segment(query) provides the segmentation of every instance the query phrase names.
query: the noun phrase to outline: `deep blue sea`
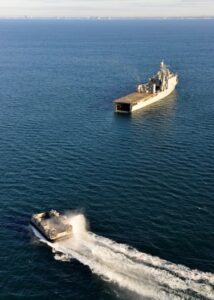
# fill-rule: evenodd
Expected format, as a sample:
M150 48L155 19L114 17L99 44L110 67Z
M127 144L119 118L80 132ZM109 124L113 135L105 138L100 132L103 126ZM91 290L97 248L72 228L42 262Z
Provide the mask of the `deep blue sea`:
M0 267L0 299L84 299L88 300L141 299L159 299L159 293L150 297L148 293L140 294L117 280L96 271L74 259L67 261L57 260L50 248L35 242L29 228L29 222L32 214L54 208L61 211L81 210L90 224L90 230L97 235L135 248L152 259L144 279L145 286L141 284L140 272L136 282L146 291L146 280L157 281L165 278L166 266L153 263L157 257L177 265L184 265L189 268L186 275L178 277L187 283L192 269L209 272L210 281L198 279L194 284L202 283L200 293L179 285L176 289L169 279L170 290L163 284L168 293L165 299L177 299L175 294L181 295L179 299L214 299L214 237L214 20L114 21L27 21L0 21ZM165 99L131 115L115 115L111 101L134 90L137 83L144 81L156 72L162 59L179 75L179 84L175 92ZM123 254L124 262L120 266L128 280L130 275L124 271L127 264L136 264L128 255ZM115 250L112 255L113 267L120 263L122 255ZM105 267L105 261L100 256L99 265Z

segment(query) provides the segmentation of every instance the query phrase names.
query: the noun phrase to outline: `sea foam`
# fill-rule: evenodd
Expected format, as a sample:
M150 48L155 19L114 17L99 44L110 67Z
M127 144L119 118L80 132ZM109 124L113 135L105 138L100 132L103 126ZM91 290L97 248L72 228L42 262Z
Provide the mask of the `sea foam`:
M202 272L197 270L192 270L184 266L175 264L147 254L138 251L128 245L116 243L110 239L97 235L87 230L87 220L83 214L72 213L68 216L69 220L73 227L73 235L71 239L52 243L45 241L52 249L56 260L68 261L74 258L90 268L90 270L100 276L104 279L115 283L120 286L150 299L158 299L162 300L173 299L214 299L214 274Z

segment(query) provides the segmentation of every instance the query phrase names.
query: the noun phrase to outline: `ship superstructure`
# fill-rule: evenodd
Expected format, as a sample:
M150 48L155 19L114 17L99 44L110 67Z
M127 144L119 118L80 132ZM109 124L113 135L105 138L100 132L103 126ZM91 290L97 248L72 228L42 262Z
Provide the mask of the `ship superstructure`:
M115 112L122 113L130 113L151 104L164 98L171 94L175 88L178 82L178 76L175 72L170 71L163 61L162 61L160 65L160 70L154 76L149 79L148 83L142 84L137 85L137 91L126 96L115 100L114 102Z

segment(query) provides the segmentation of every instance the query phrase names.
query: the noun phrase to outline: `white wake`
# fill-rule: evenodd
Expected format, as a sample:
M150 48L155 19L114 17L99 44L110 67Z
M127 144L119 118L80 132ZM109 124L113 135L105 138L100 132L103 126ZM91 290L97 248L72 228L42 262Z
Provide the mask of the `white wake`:
M110 281L115 283L121 287L125 288L145 297L151 299L161 299L165 300L170 299L214 299L214 274L201 272L196 270L192 270L181 265L177 265L153 256L140 252L135 249L123 244L119 244L111 240L95 234L86 230L86 218L81 214L69 216L73 229L73 235L71 239L52 243L45 241L48 245L52 247L56 259L63 260L68 260L75 258L88 267L95 273Z

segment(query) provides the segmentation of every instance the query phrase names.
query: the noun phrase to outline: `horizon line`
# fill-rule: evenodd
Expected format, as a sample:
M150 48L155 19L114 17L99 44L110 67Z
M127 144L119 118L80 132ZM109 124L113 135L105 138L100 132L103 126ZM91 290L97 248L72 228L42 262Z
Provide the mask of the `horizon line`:
M201 19L205 20L208 19L214 19L214 15L209 16L205 16L201 15L203 16L168 16L162 17L164 16L148 17L142 17L121 17L113 16L115 17L107 16L89 16L85 17L61 16L41 17L27 16L13 17L5 16L7 17L0 16L0 20L110 20L108 21L115 20L148 20L152 19L161 20L169 20L176 19L180 20L185 19Z

